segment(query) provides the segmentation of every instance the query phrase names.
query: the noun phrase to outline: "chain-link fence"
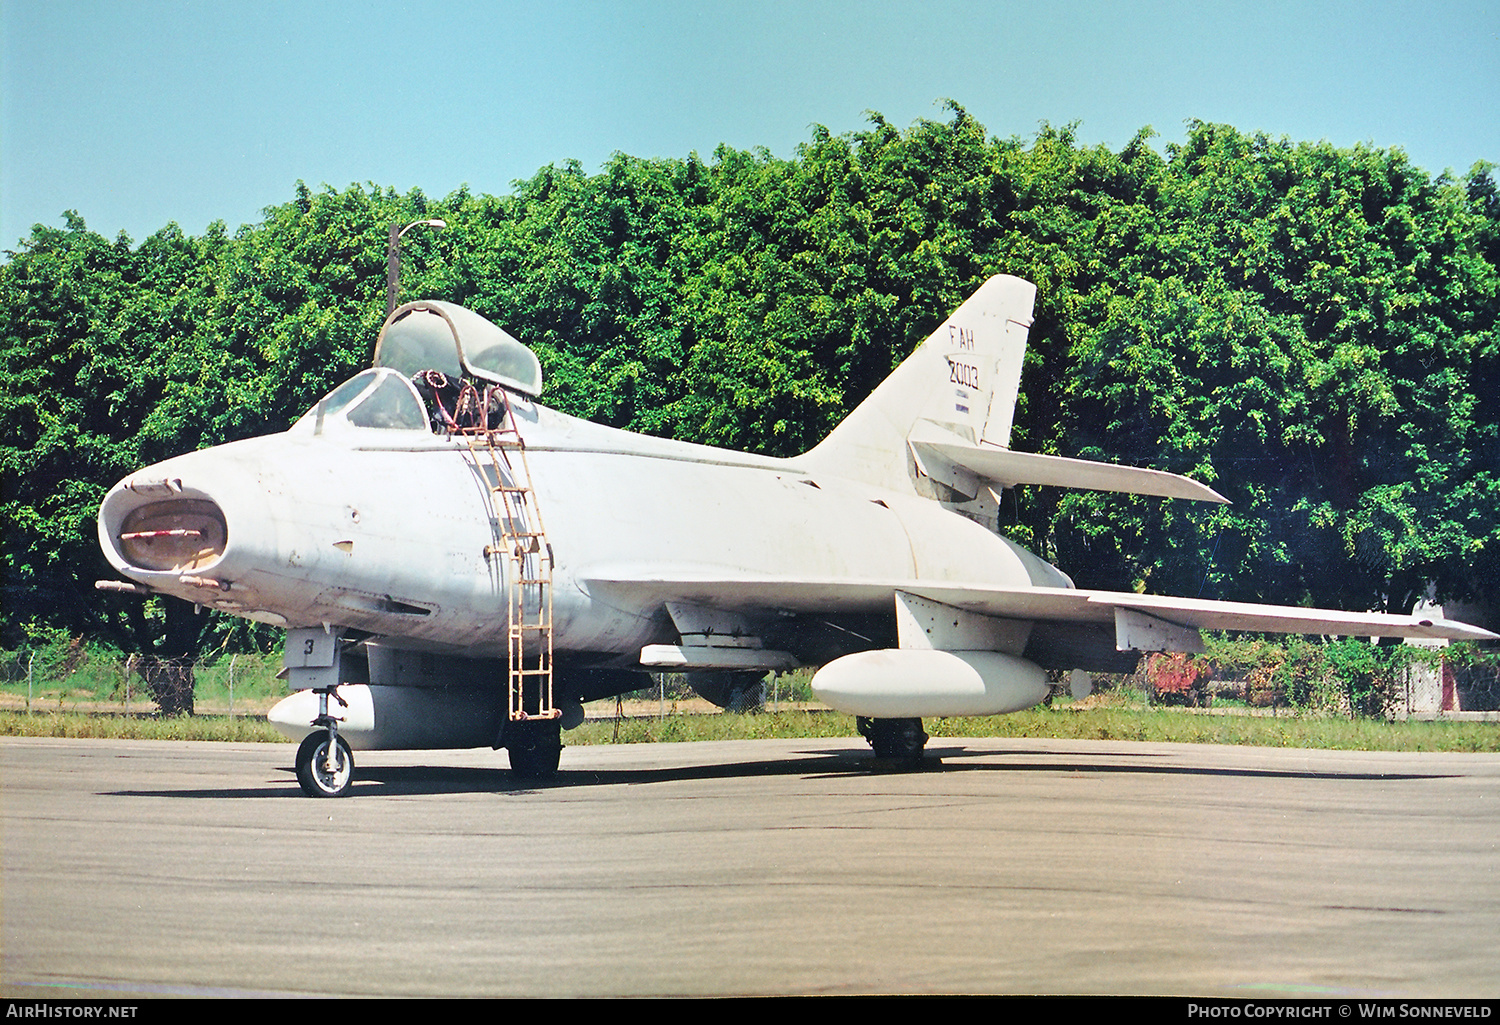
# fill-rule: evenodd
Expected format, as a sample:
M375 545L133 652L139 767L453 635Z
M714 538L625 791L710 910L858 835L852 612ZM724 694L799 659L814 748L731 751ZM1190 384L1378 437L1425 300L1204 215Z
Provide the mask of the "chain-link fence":
M1207 656L1159 655L1144 658L1136 673L1125 677L1095 676L1097 689L1125 688L1144 693L1149 704L1246 710L1259 713L1302 712L1397 719L1435 714L1500 710L1500 651L1462 647L1438 650L1344 642L1325 644L1294 640L1274 641L1211 642ZM97 651L74 639L0 653L0 702L14 708L232 715L263 711L288 691L277 677L282 667L280 653L223 654L189 660ZM657 706L661 715L681 701L701 697L722 708L745 711L813 701L809 670L776 674L651 674L648 685L619 699Z
M0 653L0 681L5 705L33 710L64 709L154 713L171 716L200 713L233 714L260 707L288 693L276 676L281 667L280 655L234 654L195 658L168 658L151 654L100 653L76 642L65 645L41 646Z
M1396 717L1438 713L1500 711L1500 659L1474 659L1454 660L1444 659L1433 664L1412 665L1402 681L1395 705Z

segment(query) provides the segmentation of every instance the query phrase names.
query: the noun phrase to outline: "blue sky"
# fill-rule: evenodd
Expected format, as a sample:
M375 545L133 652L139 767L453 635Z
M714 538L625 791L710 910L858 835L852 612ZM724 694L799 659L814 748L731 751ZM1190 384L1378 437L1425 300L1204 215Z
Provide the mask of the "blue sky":
M577 159L591 172L616 151L644 157L709 156L719 143L791 156L816 122L839 134L863 128L867 109L900 126L945 116L939 100L951 96L997 136L1031 139L1039 122L1079 123L1078 140L1119 149L1143 125L1156 128L1156 148L1180 139L1190 117L1305 140L1399 146L1422 168L1463 173L1478 159L1500 163L1500 2L1456 2L1003 2L574 0L543 3L295 0L0 0L0 249L13 249L34 223L58 225L69 208L107 237L124 230L137 242L172 221L194 235L219 218L232 229L291 199L297 179L314 186L371 182L440 197L467 183L474 192L501 194L545 164Z

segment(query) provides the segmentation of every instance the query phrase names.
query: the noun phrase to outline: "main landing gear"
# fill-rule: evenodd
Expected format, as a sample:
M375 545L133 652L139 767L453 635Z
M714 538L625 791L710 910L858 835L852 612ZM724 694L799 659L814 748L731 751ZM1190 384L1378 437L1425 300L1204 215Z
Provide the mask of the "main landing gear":
M922 763L923 749L929 737L923 730L920 718L871 718L856 717L857 729L871 745L877 760L899 768L918 768Z
M521 778L544 779L553 777L558 769L562 747L560 736L562 721L558 718L534 718L505 722L498 744L508 749L511 768L514 775Z

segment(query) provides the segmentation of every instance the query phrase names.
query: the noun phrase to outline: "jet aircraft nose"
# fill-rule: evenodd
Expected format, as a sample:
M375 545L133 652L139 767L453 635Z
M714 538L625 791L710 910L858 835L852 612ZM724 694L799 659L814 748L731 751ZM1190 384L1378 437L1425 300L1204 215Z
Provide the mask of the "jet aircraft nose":
M264 490L258 474L226 447L179 456L138 471L116 484L102 503L98 519L98 537L107 559L119 573L160 592L242 614L256 605L245 572L271 548Z

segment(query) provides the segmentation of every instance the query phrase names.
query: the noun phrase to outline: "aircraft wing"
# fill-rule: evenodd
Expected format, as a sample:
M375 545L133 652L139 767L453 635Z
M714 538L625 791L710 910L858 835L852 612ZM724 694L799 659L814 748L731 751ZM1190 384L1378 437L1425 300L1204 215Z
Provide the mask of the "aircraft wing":
M727 574L715 567L598 567L579 575L579 584L594 597L624 607L658 606L673 601L732 611L875 612L891 609L898 592L1001 619L1085 623L1115 623L1118 610L1137 613L1182 628L1291 634L1398 637L1479 641L1500 639L1500 635L1465 623L1428 616L1409 616L1196 599L1119 592L1040 587L1001 587L980 583L909 580L783 579Z

